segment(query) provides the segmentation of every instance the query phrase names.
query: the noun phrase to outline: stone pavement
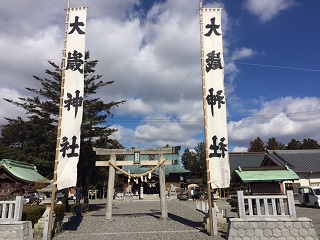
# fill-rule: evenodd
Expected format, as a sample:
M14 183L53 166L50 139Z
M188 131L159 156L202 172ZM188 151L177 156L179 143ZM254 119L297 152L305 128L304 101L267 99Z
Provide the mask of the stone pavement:
M185 201L173 200L167 202L168 210L168 220L161 219L160 205L160 201L156 200L137 200L132 202L126 203L118 201L114 201L113 206L113 210L112 221L105 221L105 201L91 201L90 207L93 210L84 215L81 221L71 221L66 223L64 227L65 230L54 237L57 240L72 240L93 239L97 240L104 239L110 239L114 240L121 239L167 239L201 240L212 239L226 239L227 224L219 225L220 230L217 237L213 238L207 234L203 227L203 220L204 214L196 210L196 205L195 201L189 200Z
M105 210L106 199L101 200L94 200L90 201L90 211L84 215L81 221L72 221L68 222L64 225L65 230L54 237L54 239L61 240L72 240L93 239L97 240L104 239L121 240L130 238L137 239L178 239L189 240L216 239L220 240L226 238L228 228L227 223L218 225L218 236L213 238L207 234L203 226L203 220L204 214L196 210L196 205L195 201L178 201L168 201L168 220L161 220L160 204L160 200L136 200L129 203L125 203L118 201L113 201L113 216L111 222L106 222L105 218L106 208ZM312 219L314 227L320 238L320 209L303 207L299 204L296 204L297 217L306 217ZM231 209L230 205L224 200L215 201L221 212L222 208L229 218L237 218L237 213Z

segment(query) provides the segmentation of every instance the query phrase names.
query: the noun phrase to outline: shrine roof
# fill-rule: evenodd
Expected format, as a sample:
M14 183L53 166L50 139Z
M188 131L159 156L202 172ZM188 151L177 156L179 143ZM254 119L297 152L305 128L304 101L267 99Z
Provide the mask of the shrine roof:
M8 159L4 159L0 161L0 169L2 168L3 169L9 174L24 181L35 182L39 181L47 183L49 183L49 180L47 179L39 173L38 173L35 165L33 164L26 163L12 160Z
M184 168L181 163L181 160L178 154L164 154L164 159L173 161L174 165L166 165L165 168L165 174L168 175L171 173L189 173L190 171ZM122 169L127 172L138 174L144 173L148 171L154 167L155 166L142 166L136 165L138 166L132 165L134 166L123 166ZM140 155L140 160L153 160L158 161L158 155L150 156L152 155ZM126 161L133 161L134 157L133 155L127 155L125 158ZM156 170L155 173L158 174L158 170Z
M229 154L230 170L233 171L239 166L243 168L244 167L259 167L261 164L266 154L265 152L231 152Z
M269 167L247 168L242 168L238 167L238 168L235 172L240 178L243 182L251 183L254 182L277 182L288 181L299 180L299 176L293 171L288 167L275 167L269 166Z
M266 163L271 161L274 165L283 166L287 165L297 173L301 173L308 172L306 173L315 172L320 172L320 149L307 149L303 150L267 150L267 154L261 165L266 165Z
M127 172L133 173L136 174L141 174L146 172L152 169L152 167L131 166L130 166L123 166L122 169L123 170ZM165 168L165 175L169 175L171 173L188 173L191 171L187 170L181 166L175 165L166 165ZM157 168L154 172L155 173L158 175L159 172Z

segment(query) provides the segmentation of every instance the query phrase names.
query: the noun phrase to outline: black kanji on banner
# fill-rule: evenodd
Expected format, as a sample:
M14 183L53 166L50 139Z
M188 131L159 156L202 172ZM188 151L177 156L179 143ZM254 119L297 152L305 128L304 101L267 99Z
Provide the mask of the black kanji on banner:
M60 143L61 148L60 151L62 154L63 159L66 155L68 158L73 157L77 157L80 155L74 151L79 148L79 144L77 144L77 137L75 136L72 137L72 143L70 144L69 140L68 142L68 137L65 137L65 135L62 139L62 143ZM70 150L68 154L67 151L69 150Z
M79 68L84 64L83 55L83 54L75 50L74 50L72 54L72 52L68 52L67 62L66 69L66 70L71 69L73 71L74 71L78 70L81 74L83 73L83 69Z
M213 31L216 36L220 36L221 34L222 33L218 33L217 29L220 28L220 25L216 25L215 22L215 17L214 17L210 19L211 23L212 24L208 24L207 23L206 28L209 29L208 33L204 34L204 35L208 37L211 36L211 35Z
M75 16L75 21L74 23L70 23L70 27L72 27L71 31L67 34L71 34L75 32L75 31L79 34L84 34L86 33L79 28L84 26L84 23L82 22L77 21L79 20L79 16Z
M220 52L216 53L215 54L215 50L213 50L213 51L207 54L206 63L207 63L206 68L206 72L209 72L210 70L223 69L221 62Z
M208 105L212 106L211 107L211 113L213 117L214 115L214 104L215 106L217 102L218 104L218 109L220 109L222 104L225 104L224 100L223 102L224 96L221 95L223 91L224 90L218 90L216 93L216 95L213 94L214 90L213 88L208 89L209 93L206 98Z
M217 137L216 135L212 137L213 142L214 143L210 145L209 149L214 151L213 152L209 154L209 158L216 157L220 157L224 158L225 156L225 152L228 151L226 147L227 147L227 144L224 143L225 139L224 137L221 138L219 144L217 144ZM219 151L221 152L218 152Z
M80 95L80 91L78 90L75 91L75 95L73 98L71 93L67 93L67 97L69 97L63 102L65 103L64 107L67 108L67 111L71 111L70 110L72 106L75 110L75 119L77 116L78 109L80 106L81 108L83 103L83 99Z

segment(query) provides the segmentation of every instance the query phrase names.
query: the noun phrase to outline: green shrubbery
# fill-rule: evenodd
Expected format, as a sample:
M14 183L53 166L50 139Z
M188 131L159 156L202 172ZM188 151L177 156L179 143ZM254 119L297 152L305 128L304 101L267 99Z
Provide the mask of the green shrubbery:
M66 209L64 204L58 204L56 205L55 205L54 209L56 220L54 221L62 221L64 217L65 213L65 209Z
M33 206L29 205L25 205L23 206L22 217L22 221L30 221L32 222L32 226L33 228L34 224L38 222L38 221L42 216L46 209L46 207L42 205L37 205Z
M76 214L77 210L77 207L80 206L82 207L82 213L86 212L87 206L87 204L85 203L74 203L76 204L71 205L71 213Z
M42 205L33 205L35 206L28 205L24 205L23 208L22 217L22 221L31 221L32 223L32 227L34 227L34 226L42 216L46 209L46 206ZM56 218L56 221L62 221L64 217L65 213L65 205L61 204L57 205L55 205L54 210Z

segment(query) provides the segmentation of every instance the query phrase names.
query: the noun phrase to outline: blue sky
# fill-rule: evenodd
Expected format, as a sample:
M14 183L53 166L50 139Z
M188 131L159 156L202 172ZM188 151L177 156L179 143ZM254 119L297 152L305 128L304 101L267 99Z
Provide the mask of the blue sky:
M86 49L91 51L91 59L98 59L97 74L102 74L105 81L114 80L113 84L102 91L98 96L105 101L127 100L126 103L112 110L114 117L106 122L119 130L112 136L126 147L147 148L163 147L167 145L193 149L203 138L203 118L200 64L199 21L199 0L169 0L165 1L137 0L120 1L116 0L71 0L71 7L89 6L86 37ZM266 144L268 138L275 137L285 145L293 138L297 139L312 138L320 142L320 47L319 14L320 4L318 0L249 0L239 1L220 1L204 1L204 7L223 7L222 27L223 31L225 62L225 81L228 118L229 151L243 151L247 149L250 141L260 136ZM33 80L32 75L45 76L44 69L48 68L47 59L60 63L63 41L66 1L14 0L0 4L0 69L0 93L2 97L14 99L26 97L30 94L24 87L38 87L37 82ZM6 124L4 117L27 117L23 111L4 102L1 97L0 124Z

